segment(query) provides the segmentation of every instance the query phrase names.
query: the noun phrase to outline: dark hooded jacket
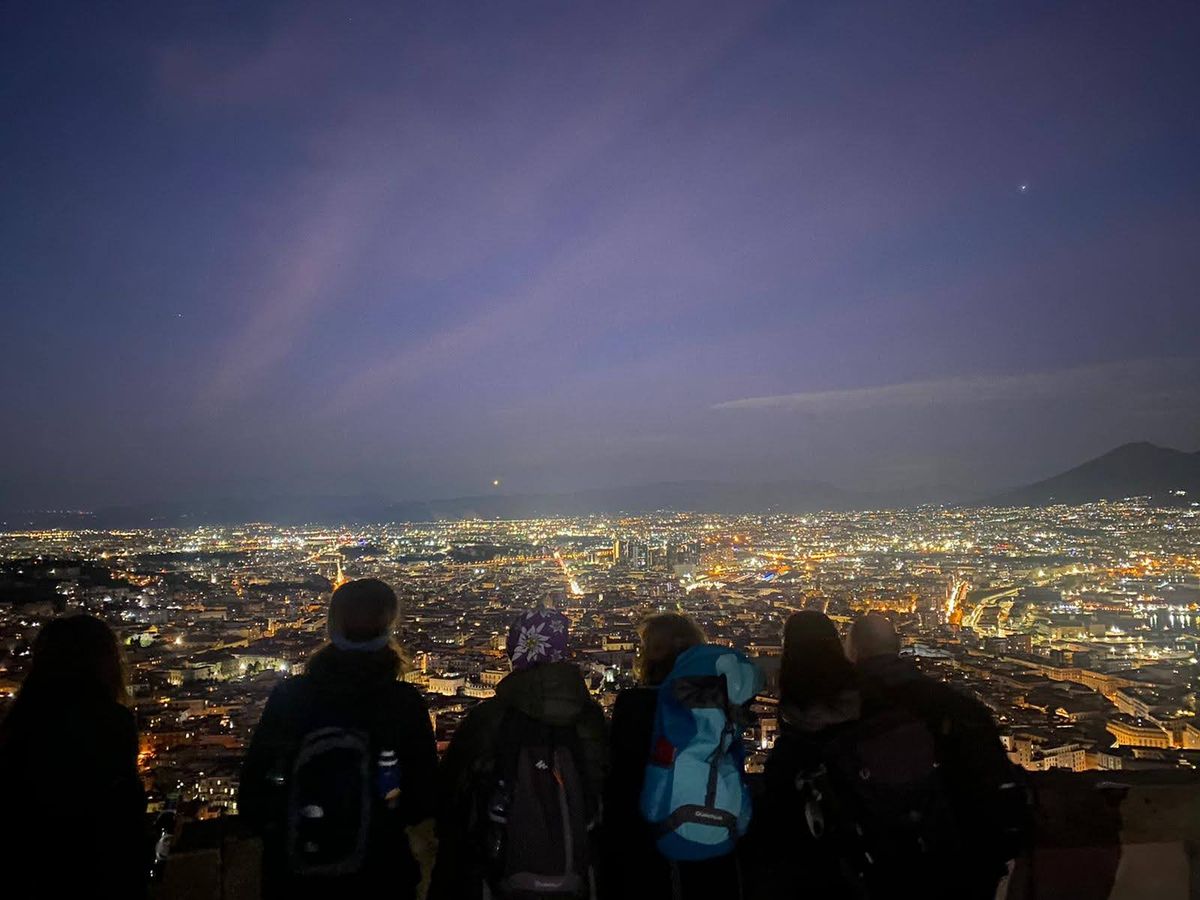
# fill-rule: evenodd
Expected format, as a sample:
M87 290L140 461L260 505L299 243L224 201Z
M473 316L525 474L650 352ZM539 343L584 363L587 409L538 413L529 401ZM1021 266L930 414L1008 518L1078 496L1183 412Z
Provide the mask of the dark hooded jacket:
M57 682L27 687L0 727L0 871L6 889L0 892L12 897L106 896L135 898L144 894L151 856L145 825L145 794L137 771L138 737L133 714L94 685Z
M472 813L481 790L487 790L498 753L497 740L506 715L511 708L545 724L559 727L575 725L583 775L593 796L600 797L607 766L606 727L602 710L592 698L575 664L554 661L511 673L497 685L496 696L479 704L464 718L442 760L438 776L438 855L429 896L438 900L468 900L482 896L484 874L474 836L470 832Z
M751 897L795 896L802 885L804 895L829 900L861 896L859 891L837 860L811 836L796 786L796 774L819 766L827 745L871 711L871 704L857 687L849 687L831 696L800 706L781 704L779 735L765 762L762 793L745 842L748 877L752 884Z
M304 674L285 680L273 690L249 747L243 767L239 797L239 812L264 838L264 892L266 896L328 896L329 889L376 892L381 890L394 897L410 896L420 876L403 829L433 816L436 748L428 709L415 687L399 680L400 659L392 648L366 652L346 651L329 645L313 656ZM303 737L312 730L333 726L364 730L374 736L386 733L399 762L401 795L395 814L373 821L365 871L358 876L338 878L335 883L309 878L302 884L291 882L283 868L281 833L286 813L285 791L277 784L277 777L286 773Z
M956 825L968 837L947 878L958 897L991 897L1006 868L1005 863L1019 853L1027 826L1024 787L1020 774L1008 759L991 713L982 703L922 673L912 659L883 655L863 659L856 664L865 687L880 704L900 707L925 724L935 740L940 770L954 810Z
M981 704L920 673L911 660L880 657L858 663L858 686L823 702L797 708L783 704L781 733L766 763L763 815L758 818L757 849L766 856L756 870L768 882L761 896L772 896L792 882L810 885L813 896L832 897L891 896L899 882L919 881L923 895L941 900L993 897L1007 854L998 808L1001 783L1012 786L1013 774L988 711ZM811 835L796 785L796 774L823 766L834 742L851 738L860 722L884 720L898 710L923 724L932 737L945 797L954 813L951 821L962 845L931 868L897 871L879 870L865 884Z

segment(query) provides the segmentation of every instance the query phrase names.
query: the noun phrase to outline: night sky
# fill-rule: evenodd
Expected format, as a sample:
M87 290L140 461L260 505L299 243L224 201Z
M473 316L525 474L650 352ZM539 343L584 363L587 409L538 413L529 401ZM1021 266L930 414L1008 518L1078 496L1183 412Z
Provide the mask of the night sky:
M4 311L0 342L0 504L59 507L235 495L356 494L422 498L501 491L561 490L673 479L815 478L867 489L943 485L980 491L1039 478L1134 439L1200 450L1200 5L1190 2L698 3L606 2L50 2L13 0L0 10L0 294Z

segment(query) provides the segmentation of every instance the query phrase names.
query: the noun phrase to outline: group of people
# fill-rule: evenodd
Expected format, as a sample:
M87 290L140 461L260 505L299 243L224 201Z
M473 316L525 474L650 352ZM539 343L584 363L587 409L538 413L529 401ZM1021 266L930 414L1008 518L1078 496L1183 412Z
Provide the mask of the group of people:
M990 898L1019 847L1022 829L1022 792L986 707L918 671L886 617L872 613L854 622L844 643L831 620L816 611L795 612L786 622L779 676L779 732L759 780L744 777L742 735L762 676L738 652L709 645L697 623L679 613L656 614L642 625L636 663L639 685L618 695L609 723L577 667L568 660L568 619L542 607L520 614L509 631L506 648L512 671L465 716L439 762L429 710L417 689L403 679L407 659L393 637L400 609L392 588L377 579L346 582L331 596L327 644L272 692L245 756L238 801L242 821L262 839L264 897L380 896L464 900L479 898L822 898L895 896L901 883L934 898ZM79 615L48 622L35 642L31 669L0 731L0 796L21 816L1 816L0 852L12 855L0 872L34 872L46 897L78 892L131 897L144 893L149 864L144 828L145 799L137 771L137 735L118 641L100 619ZM689 789L684 769L700 772L698 787Z

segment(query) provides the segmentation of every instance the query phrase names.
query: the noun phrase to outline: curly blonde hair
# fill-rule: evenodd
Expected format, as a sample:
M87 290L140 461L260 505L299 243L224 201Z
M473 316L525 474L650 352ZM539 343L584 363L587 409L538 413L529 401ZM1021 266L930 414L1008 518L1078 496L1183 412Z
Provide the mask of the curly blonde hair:
M640 644L634 664L635 672L640 682L647 685L659 684L666 678L680 653L691 647L705 643L707 637L693 619L681 613L660 613L647 618L639 628Z

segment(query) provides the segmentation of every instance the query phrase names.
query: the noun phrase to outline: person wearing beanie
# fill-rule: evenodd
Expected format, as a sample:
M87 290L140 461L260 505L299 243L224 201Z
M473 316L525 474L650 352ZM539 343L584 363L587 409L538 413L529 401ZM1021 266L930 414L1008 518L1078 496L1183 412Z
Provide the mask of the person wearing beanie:
M560 662L566 654L569 623L565 616L557 611L536 609L522 614L511 625L506 643L506 651L513 671L522 671L544 663Z
M263 897L330 897L329 891L414 898L432 859L432 822L436 765L436 746L428 710L418 690L400 679L405 663L392 635L399 615L399 601L390 587L379 579L361 579L345 583L332 594L328 616L328 643L313 655L302 674L287 678L273 690L247 751L240 784L239 813L264 840ZM386 794L373 797L362 860L340 866L348 871L319 874L297 867L289 840L289 791L299 769L298 756L319 733L334 729L340 734L366 736L372 780L379 780L386 761L387 777L395 780Z
M392 633L399 613L398 599L390 587L380 579L366 578L347 582L335 591L331 597L327 626L330 642L335 648L345 651L367 653L376 652L393 645Z
M591 797L600 797L607 766L606 726L603 711L593 699L577 666L566 661L569 623L561 612L540 608L524 612L512 622L505 646L512 670L496 687L496 696L480 703L464 718L442 760L438 777L438 854L429 896L433 900L469 900L486 896L485 867L472 826L482 795L490 790L499 754L513 748L501 747L503 727L513 711L549 727L574 729L583 777Z

